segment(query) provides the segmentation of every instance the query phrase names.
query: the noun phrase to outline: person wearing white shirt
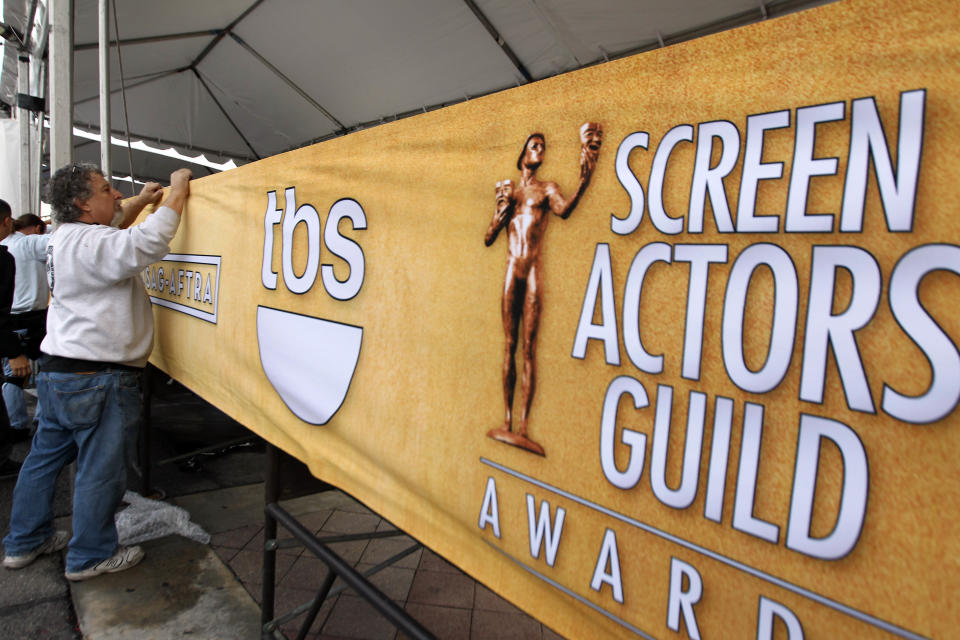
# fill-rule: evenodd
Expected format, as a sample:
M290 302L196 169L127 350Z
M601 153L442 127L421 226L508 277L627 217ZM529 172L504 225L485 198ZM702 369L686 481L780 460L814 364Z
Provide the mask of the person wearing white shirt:
M10 313L9 324L22 341L24 354L18 359L3 359L3 376L2 393L8 411L11 428L22 436L13 438L20 441L29 435L31 425L24 396L23 387L30 375L29 362L26 372L22 371L24 357L35 361L39 356L39 346L46 333L46 313L49 296L49 290L46 280L46 261L49 236L43 234L27 233L17 230L19 222L33 222L31 213L13 221L8 204L0 200L0 244L5 245L16 261L16 273L13 304ZM38 228L35 223L31 225L22 225L25 231ZM34 421L39 422L39 415L35 415Z
M140 416L140 383L143 369L153 346L153 312L141 276L141 270L167 256L189 193L190 171L182 168L170 176L171 189L162 204L139 225L128 227L145 205L157 203L162 195L159 183L147 183L139 196L120 203L121 196L95 166L71 164L55 172L47 188L57 227L50 237L47 268L51 297L37 378L41 418L28 455L24 461L14 491L9 533L4 539L4 568L20 569L41 555L67 547L65 576L72 582L132 568L144 557L140 546L119 547L114 515L126 488L125 439L134 429ZM58 473L72 459L78 461L73 500L73 537L53 528L52 498Z

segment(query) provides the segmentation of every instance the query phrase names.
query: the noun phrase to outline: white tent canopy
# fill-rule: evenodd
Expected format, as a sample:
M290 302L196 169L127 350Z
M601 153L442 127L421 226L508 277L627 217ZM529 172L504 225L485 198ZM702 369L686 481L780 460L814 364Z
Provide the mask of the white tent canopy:
M158 147L173 147L183 153L221 163L234 159L238 165L370 126L627 55L824 3L820 0L590 0L358 0L346 1L280 0L165 0L116 0L116 31L111 14L111 39L120 41L111 51L111 128L115 137L129 135ZM74 0L73 118L76 128L99 131L98 0ZM35 22L44 23L48 0L4 0L4 22L23 33L34 5ZM134 151L134 176L162 180L185 161ZM17 55L8 41L5 51L0 100L15 105ZM75 136L74 159L98 162L99 143ZM128 174L127 151L114 147L113 174ZM217 169L194 167L197 176ZM45 42L36 43L38 61Z

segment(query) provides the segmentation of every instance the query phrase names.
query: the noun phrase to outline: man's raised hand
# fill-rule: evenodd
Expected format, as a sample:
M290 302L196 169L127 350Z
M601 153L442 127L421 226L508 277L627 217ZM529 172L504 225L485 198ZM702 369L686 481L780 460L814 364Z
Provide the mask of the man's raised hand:
M157 204L162 197L162 186L156 182L147 182L142 189L139 196L143 199L144 205L151 204Z

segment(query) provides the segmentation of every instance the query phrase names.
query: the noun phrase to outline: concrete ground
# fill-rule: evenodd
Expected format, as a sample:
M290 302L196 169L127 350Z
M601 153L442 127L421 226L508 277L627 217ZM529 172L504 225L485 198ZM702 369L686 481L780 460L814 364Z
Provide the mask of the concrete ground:
M147 557L136 568L78 583L69 583L64 577L63 553L44 556L18 572L0 569L0 626L6 639L167 639L228 640L261 638L260 611L263 534L263 450L255 442L252 446L230 447L173 464L151 465L152 485L168 495L168 501L181 507L212 537L207 545L174 535L142 543ZM421 548L370 577L370 581L440 638L475 640L508 638L519 640L552 640L560 637L429 550ZM238 434L223 416L175 384L155 398L153 417L154 463L198 447L202 442L184 442L176 433L192 426L211 425L223 442ZM393 530L387 521L340 491L330 491L283 502L283 507L318 536ZM376 640L403 637L364 600L337 582L306 637L311 640L347 638ZM276 616L283 616L311 601L328 571L323 563L298 546L279 550L276 574ZM415 543L405 535L339 543L330 546L361 572L367 571ZM69 529L70 488L66 472L60 480L53 504L59 528ZM0 481L0 530L8 530L13 481ZM274 637L296 638L304 614L282 623ZM28 451L28 442L15 446L13 458L22 459ZM280 527L280 538L289 535Z

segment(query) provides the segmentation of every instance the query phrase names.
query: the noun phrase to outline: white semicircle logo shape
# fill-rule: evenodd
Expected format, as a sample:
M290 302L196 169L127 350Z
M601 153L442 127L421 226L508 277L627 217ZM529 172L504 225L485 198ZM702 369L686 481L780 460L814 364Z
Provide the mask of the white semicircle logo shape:
M257 334L261 364L266 377L288 408L299 418L305 422L316 425L326 424L340 408L348 392L359 357L363 328L262 306L257 307Z

